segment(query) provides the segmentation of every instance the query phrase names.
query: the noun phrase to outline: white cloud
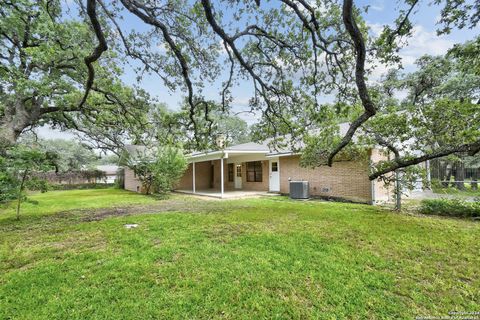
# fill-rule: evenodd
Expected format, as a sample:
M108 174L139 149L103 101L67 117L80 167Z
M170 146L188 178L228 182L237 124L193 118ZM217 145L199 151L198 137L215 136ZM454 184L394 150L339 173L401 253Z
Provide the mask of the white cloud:
M234 97L234 98L231 104L234 106L243 107L248 107L250 102L250 98L252 97Z
M369 7L369 8L375 11L383 11L385 7L384 1L382 0L375 0Z
M378 37L381 33L384 27L384 25L377 23L372 23L367 21L367 25L370 29L372 32L373 36Z
M412 36L408 38L405 46L400 50L399 54L402 60L403 67L408 68L414 67L415 61L420 57L427 54L430 55L443 55L454 45L454 41L450 40L445 36L438 36L435 31L430 31L421 25L417 25L413 27ZM370 77L370 81L378 81L382 75L383 75L388 71L388 67L379 63L375 63L375 66ZM371 31L372 35L376 37L380 35L384 27L382 24L366 22ZM373 67L371 64L367 67Z
M156 47L157 47L158 52L162 54L166 54L168 52L169 48L168 44L165 42L161 42L159 43L158 43Z
M75 135L72 131L62 131L58 129L54 129L47 125L45 125L35 129L36 134L41 138L46 139L57 139L74 140L76 136Z
M433 31L428 31L422 25L418 25L413 28L412 35L408 40L407 46L400 51L404 67L413 65L416 59L425 54L432 55L444 55L454 44L454 42L445 36L439 36Z

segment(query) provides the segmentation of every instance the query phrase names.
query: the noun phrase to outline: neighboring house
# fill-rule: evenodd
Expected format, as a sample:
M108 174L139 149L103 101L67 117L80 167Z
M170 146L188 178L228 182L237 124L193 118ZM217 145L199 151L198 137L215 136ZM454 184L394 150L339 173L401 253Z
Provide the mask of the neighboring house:
M175 189L183 192L200 193L215 190L223 197L224 193L237 190L273 192L284 194L289 194L289 181L309 181L310 196L346 200L365 203L375 203L391 200L391 191L381 181L369 181L368 176L372 164L386 158L378 148L370 150L367 158L359 160L334 162L333 167L323 166L312 169L300 167L300 155L287 150L277 151L271 151L267 143L261 144L251 142L232 146L220 151L194 153L187 156L189 166ZM138 192L142 190L141 183L131 169L125 168L125 189ZM128 146L127 151L132 153L136 146ZM139 147L144 151L144 147Z
M117 172L119 168L117 165L98 165L95 169L101 171L104 173L104 177L96 179L96 183L112 184L116 182L117 176Z

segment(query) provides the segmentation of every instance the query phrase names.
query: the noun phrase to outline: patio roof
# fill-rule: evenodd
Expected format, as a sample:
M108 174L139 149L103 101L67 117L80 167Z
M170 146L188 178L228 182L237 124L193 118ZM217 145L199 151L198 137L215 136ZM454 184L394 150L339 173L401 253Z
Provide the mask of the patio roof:
M252 155L256 154L264 156L271 151L266 143L262 144L251 142L248 143L240 144L228 147L223 150L200 152L195 152L187 155L189 162L196 162L207 161L212 160L225 159L229 158L229 155Z

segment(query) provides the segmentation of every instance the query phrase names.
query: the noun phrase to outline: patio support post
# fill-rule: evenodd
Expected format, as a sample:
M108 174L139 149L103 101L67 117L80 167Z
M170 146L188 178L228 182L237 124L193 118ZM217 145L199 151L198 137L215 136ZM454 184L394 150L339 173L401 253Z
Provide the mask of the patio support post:
M221 160L220 164L222 165L220 167L221 171L221 198L223 198L224 194L224 160L222 156Z
M195 162L192 162L192 170L193 174L192 181L193 188L192 188L193 193L196 193L196 185L195 187L196 183L195 178L196 177L195 170Z

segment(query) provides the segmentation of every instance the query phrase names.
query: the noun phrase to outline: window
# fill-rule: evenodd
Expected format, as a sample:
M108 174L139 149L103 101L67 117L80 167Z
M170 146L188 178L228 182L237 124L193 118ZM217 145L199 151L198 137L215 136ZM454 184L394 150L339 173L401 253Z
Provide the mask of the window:
M272 162L271 165L271 171L273 172L277 172L278 170L278 162Z
M234 165L235 164L232 163L228 164L228 180L229 182L233 182L234 180Z
M241 178L242 176L242 167L240 164L236 166L236 176Z
M260 161L256 161L254 162L248 162L246 163L247 171L247 181L250 182L262 182L262 162Z

